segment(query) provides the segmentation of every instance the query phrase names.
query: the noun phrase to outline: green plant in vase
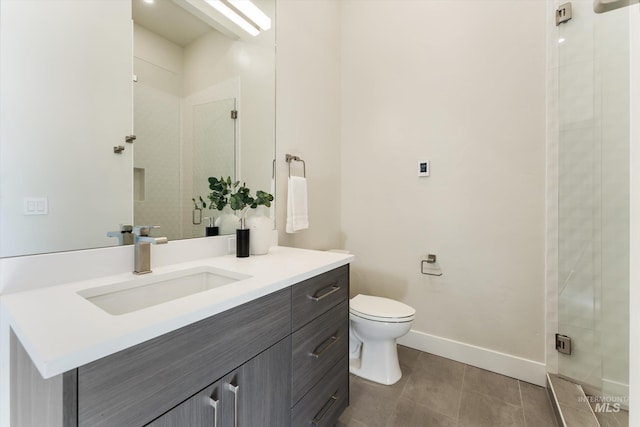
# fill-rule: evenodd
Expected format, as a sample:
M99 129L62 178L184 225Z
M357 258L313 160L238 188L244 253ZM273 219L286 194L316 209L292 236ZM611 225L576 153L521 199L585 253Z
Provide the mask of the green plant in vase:
M273 195L260 190L253 196L250 189L243 183L240 187L239 182L232 182L229 177L224 184L220 184L221 179L215 181L217 194L219 198L228 197L227 202L231 209L234 210L239 218L240 225L236 232L236 257L248 257L250 252L250 241L249 230L246 225L246 217L249 209L254 209L261 205L269 207L274 199ZM228 193L224 192L226 188Z
M254 209L262 205L269 207L274 199L273 195L260 190L257 191L254 198L251 194L250 189L243 184L237 191L230 196L229 202L230 208L237 212L240 219L241 229L246 229L246 215L249 209Z
M230 176L226 179L222 177L218 178L213 177L209 177L208 180L211 193L207 196L211 203L210 202L209 209L216 209L221 212L225 206L229 205L230 199L231 196L239 185L239 181L233 182Z
M237 227L237 217L230 212L226 213L222 211L229 205L229 198L233 191L239 186L239 182L232 182L231 177L223 178L209 177L208 180L210 192L207 196L209 200L209 209L212 211L216 210L222 214L215 214L219 221L214 221L214 215L210 213L209 222L209 230L213 235L222 234L227 234L232 233ZM213 227L217 223L218 227Z
M265 192L258 191L255 197L251 195L250 189L243 184L236 192L231 195L229 201L231 208L237 212L240 219L240 227L236 232L236 257L248 257L250 253L250 231L247 227L246 218L247 213L250 208L257 208L258 205L270 206L273 196Z

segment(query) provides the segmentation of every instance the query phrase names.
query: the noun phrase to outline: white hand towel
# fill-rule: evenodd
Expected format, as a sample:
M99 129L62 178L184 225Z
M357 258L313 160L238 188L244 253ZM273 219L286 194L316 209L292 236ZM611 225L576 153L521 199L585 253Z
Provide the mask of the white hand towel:
M307 183L306 178L302 177L294 176L288 179L287 215L286 230L287 233L294 233L300 230L309 228L307 198Z

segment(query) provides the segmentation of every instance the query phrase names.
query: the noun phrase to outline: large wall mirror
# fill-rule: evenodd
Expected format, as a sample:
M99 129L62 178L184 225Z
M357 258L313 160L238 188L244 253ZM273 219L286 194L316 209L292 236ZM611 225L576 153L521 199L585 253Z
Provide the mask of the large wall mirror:
M0 257L113 246L120 242L106 234L128 224L160 225L157 233L172 240L205 236L206 217L220 217L220 211L197 210L192 200L208 195L208 176L225 176L245 182L249 188L274 193L272 164L275 154L275 0L252 0L255 5L271 19L272 28L250 36L203 0L96 0L78 1L38 0L3 0L0 18L2 83L0 142ZM127 135L136 135L133 143L125 142Z

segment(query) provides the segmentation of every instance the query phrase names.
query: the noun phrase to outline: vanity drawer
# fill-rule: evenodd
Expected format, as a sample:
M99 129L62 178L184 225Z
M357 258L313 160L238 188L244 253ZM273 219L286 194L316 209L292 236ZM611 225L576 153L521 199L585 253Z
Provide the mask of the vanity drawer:
M104 427L141 426L177 405L193 394L193 390L200 390L290 334L291 328L290 287L224 312L78 368L78 427Z
M296 403L310 388L325 376L327 371L348 353L349 332L348 301L343 301L293 334L292 347L292 405Z
M321 314L325 312L340 302L348 300L349 290L349 266L346 265L312 278L293 286L292 291L292 327L294 331L298 329Z
M349 388L348 357L345 356L326 374L326 380L319 383L294 406L292 413L292 426L299 427L307 426L312 427L327 427L334 426L341 414L348 405L349 401Z

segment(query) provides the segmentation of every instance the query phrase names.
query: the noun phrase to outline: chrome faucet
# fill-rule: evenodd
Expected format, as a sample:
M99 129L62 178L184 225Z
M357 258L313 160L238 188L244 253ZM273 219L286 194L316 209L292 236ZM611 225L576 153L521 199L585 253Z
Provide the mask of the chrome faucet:
M134 243L132 231L133 231L133 226L129 225L121 225L119 231L111 231L107 233L107 237L113 237L118 239L118 245L130 245Z
M134 259L135 263L134 274L145 274L151 272L151 244L164 244L168 243L167 237L152 237L148 235L152 229L161 228L158 226L136 226L133 228L135 251L135 257Z

